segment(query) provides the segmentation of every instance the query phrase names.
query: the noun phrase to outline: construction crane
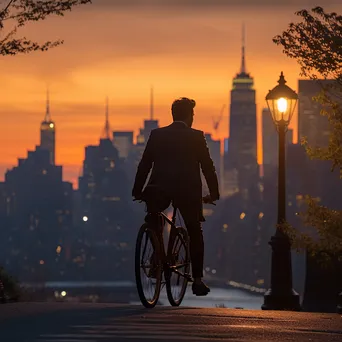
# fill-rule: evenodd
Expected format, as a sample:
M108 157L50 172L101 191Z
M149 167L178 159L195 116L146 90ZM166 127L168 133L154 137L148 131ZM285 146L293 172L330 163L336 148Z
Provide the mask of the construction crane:
M224 104L221 109L219 117L212 117L213 121L213 128L215 132L215 135L217 135L218 130L223 117L223 115L226 105Z

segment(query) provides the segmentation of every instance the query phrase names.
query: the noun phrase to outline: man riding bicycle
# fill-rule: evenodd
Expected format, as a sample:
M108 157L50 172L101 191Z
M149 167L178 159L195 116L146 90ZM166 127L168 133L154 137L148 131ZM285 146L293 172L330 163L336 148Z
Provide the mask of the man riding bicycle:
M192 129L195 101L187 98L181 98L173 102L172 109L173 123L169 126L156 129L152 131L148 140L141 160L138 167L132 194L135 199L143 199L143 187L152 168L150 179L144 191L150 188L158 188L158 198L154 198L159 211L166 210L172 200L173 205L178 208L182 216L190 238L190 253L194 282L192 286L193 295L204 296L210 292L209 287L202 282L203 272L204 244L201 223L205 221L203 214L203 200L208 203L218 200L220 196L216 171L208 149L203 131ZM202 199L202 184L200 167L207 182L210 194ZM160 199L160 192L164 198Z

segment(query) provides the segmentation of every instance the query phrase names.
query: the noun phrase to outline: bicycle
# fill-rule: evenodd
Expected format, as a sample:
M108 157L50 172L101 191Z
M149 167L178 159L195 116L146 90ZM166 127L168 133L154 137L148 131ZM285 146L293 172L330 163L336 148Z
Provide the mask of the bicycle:
M176 226L177 207L173 207L173 213L171 221L163 212L153 213L148 213L145 218L145 222L139 230L136 242L135 257L135 274L137 290L141 303L147 308L153 308L157 303L159 298L162 285L166 285L167 296L169 303L173 306L179 306L185 295L188 283L193 281L190 272L191 262L190 262L189 239L188 232L184 227ZM170 232L166 254L163 238L164 227L166 222L170 225ZM144 284L148 282L155 288L150 297L146 294ZM144 258L148 243L150 243L152 254L147 256L145 263ZM208 200L208 196L203 198L203 203L216 204ZM175 290L178 290L178 295L175 294ZM164 274L164 282L162 280ZM145 282L142 280L144 276Z

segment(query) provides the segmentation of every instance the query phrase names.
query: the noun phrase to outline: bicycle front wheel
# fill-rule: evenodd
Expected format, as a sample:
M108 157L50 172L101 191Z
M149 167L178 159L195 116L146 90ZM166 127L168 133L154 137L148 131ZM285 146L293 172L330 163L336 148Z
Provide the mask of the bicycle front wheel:
M166 284L167 296L169 301L172 306L179 306L183 300L187 287L189 277L190 269L190 261L188 235L186 230L182 227L178 227L171 230L168 248L168 257L170 270L169 271L169 275L166 279Z
M162 269L160 253L160 245L156 233L145 224L140 229L137 237L135 255L135 274L137 290L142 304L147 308L153 308L157 303L160 294L162 274Z

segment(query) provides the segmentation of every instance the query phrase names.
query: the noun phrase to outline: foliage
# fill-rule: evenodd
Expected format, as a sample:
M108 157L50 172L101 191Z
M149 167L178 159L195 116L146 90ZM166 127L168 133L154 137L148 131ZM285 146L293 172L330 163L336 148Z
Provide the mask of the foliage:
M280 228L285 230L292 242L292 246L299 251L302 250L307 250L310 254L315 255L324 251L327 258L329 258L342 255L342 211L332 210L319 204L316 199L308 196L306 198L307 207L306 211L298 214L303 221L304 225L307 229L305 232L300 232L289 224L287 223Z
M2 283L4 287L5 295L9 298L13 300L15 300L19 298L20 294L20 289L17 280L12 277L0 266L0 280Z
M302 141L310 157L323 160L328 160L332 161L332 168L338 167L342 171L342 109L341 105L342 101L342 16L335 13L327 13L320 7L316 7L311 11L303 10L295 13L302 18L302 22L290 24L288 30L279 35L274 38L275 43L283 46L283 51L287 56L296 60L299 64L301 68L301 75L310 78L319 82L319 77L331 80L329 84L321 84L322 92L314 99L322 105L322 110L321 114L327 116L331 127L328 147L311 147L305 137Z
M283 46L283 51L287 56L296 60L301 67L301 75L320 83L322 91L314 100L321 104L321 114L327 117L330 127L328 146L311 146L305 137L301 142L305 147L308 154L312 159L326 160L332 162L332 170L337 167L342 178L342 65L342 16L335 13L326 13L322 7L315 7L311 11L303 10L295 13L302 19L297 23L291 23L286 31L274 38L275 44ZM313 253L320 251L325 251L329 257L336 253L342 255L342 212L319 205L313 198L306 197L307 211L299 214L303 220L305 226L315 228L315 234L302 234L288 224L282 227L289 234L295 248L300 249L307 249ZM323 84L319 79L331 80Z
M17 35L20 28L31 22L35 22L43 20L52 15L63 16L66 11L70 11L75 6L91 3L91 0L6 0L3 8L0 8L0 55L15 55L21 53L28 53L34 51L45 51L63 43L63 40L49 41L42 43L35 42L25 37L18 38Z

